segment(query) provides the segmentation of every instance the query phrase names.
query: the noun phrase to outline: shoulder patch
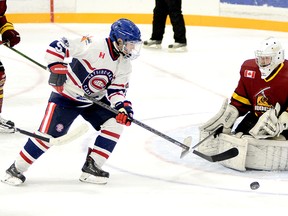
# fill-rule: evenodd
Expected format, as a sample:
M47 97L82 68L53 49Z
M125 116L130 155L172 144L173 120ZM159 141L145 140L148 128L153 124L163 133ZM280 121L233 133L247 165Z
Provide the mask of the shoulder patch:
M62 37L61 40L63 44L67 47L69 47L69 43L66 37Z
M81 38L81 42L87 43L86 44L86 45L91 43L92 42L91 38L93 37L91 36L84 36Z
M244 73L244 77L250 78L254 79L256 74L256 72L252 70L245 70Z

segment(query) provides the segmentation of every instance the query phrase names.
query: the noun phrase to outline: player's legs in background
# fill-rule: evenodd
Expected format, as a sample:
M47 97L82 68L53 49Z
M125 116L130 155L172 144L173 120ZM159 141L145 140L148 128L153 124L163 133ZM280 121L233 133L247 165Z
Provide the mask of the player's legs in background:
M11 133L15 132L14 127L14 123L12 121L4 119L1 115L2 111L4 96L4 87L6 79L6 77L5 70L1 61L0 62L0 133Z

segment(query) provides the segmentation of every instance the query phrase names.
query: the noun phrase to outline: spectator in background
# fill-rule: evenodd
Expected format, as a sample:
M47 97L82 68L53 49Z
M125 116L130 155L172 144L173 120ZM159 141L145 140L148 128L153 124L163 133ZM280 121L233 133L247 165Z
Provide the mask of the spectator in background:
M169 51L186 51L187 42L186 37L186 29L184 20L182 12L182 0L155 0L155 7L153 11L152 35L150 39L144 42L144 47L161 48L162 41L165 30L166 21L168 14L173 28L175 42L167 47Z

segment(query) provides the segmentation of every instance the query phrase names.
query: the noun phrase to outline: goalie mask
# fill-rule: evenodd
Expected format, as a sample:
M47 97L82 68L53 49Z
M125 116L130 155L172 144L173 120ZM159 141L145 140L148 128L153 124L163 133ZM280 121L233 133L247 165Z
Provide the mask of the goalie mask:
M131 21L123 18L118 20L111 25L110 37L113 42L117 43L121 50L119 50L122 55L126 58L135 59L140 55L140 50L142 45L141 34L141 33L138 27ZM119 44L118 39L122 40L123 44Z
M258 65L261 72L261 78L264 79L268 77L278 65L284 62L284 50L281 45L279 41L272 37L270 37L262 42L259 49L255 51L255 58L257 65Z

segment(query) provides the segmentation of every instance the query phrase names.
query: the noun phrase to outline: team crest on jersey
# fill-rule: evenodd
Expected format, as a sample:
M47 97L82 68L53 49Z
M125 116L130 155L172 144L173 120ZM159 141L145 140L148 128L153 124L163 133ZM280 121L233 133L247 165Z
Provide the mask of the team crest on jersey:
M56 131L58 132L62 132L64 128L64 125L62 124L57 124L56 127Z
M244 73L244 77L250 78L254 79L256 74L256 72L252 70L245 70Z
M87 76L82 85L83 90L84 90L87 95L92 95L90 94L96 93L103 90L107 88L107 87L111 82L113 78L113 74L110 70L104 69L97 69L95 70Z
M256 94L256 100L255 111L265 112L271 108L274 107L270 104L269 103L269 98L265 95L265 91L266 91L271 88L269 87L267 87L263 89Z

